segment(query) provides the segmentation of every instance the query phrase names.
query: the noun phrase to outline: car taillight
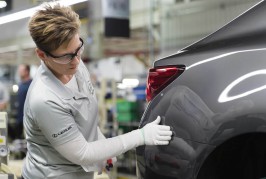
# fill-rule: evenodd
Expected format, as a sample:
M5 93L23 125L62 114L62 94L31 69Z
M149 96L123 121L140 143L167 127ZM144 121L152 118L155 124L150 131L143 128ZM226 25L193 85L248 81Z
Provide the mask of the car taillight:
M176 66L165 66L161 67L156 67L149 70L148 79L147 78L146 96L146 100L148 101L152 100L154 96L155 96L162 90L178 76L184 71L184 67Z

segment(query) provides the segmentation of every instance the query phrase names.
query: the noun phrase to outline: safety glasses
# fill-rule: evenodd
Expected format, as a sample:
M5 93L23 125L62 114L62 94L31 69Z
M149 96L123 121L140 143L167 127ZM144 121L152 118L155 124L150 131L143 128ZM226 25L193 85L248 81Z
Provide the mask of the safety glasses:
M71 62L75 57L78 57L80 59L82 54L84 50L84 43L82 39L80 38L79 38L81 42L81 46L77 49L75 53L70 53L59 56L52 55L52 54L48 52L43 50L46 54L46 55L51 57L53 58L52 60L57 63L60 64L67 64Z

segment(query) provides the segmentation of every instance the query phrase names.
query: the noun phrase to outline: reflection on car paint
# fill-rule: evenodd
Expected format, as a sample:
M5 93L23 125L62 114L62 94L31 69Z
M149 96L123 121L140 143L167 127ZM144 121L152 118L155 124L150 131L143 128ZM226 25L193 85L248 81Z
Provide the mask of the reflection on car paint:
M236 85L245 80L251 77L258 75L265 75L266 73L266 69L261 69L263 70L259 70L248 73L238 78L227 86L222 92L217 101L221 103L230 101L247 96L249 95L260 91L266 89L266 85L261 86L251 90L245 92L234 96L228 96L229 93L231 89L235 87Z
M266 50L266 48L261 48L259 49L255 49L243 50L235 51L227 53L213 57L197 62L187 67L186 70L187 70L193 67L209 62L220 59L221 58L222 58L232 55L240 53L249 52L262 51Z

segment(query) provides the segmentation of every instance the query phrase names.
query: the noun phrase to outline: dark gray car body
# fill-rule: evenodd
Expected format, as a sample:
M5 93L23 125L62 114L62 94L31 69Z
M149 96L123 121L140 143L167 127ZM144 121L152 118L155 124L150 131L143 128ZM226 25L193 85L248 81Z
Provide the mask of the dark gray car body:
M141 120L140 128L154 120L158 115L165 118L165 124L172 126L175 136L168 146L143 146L137 148L137 170L139 179L241 179L245 178L254 179L260 179L266 176L266 0L258 4L219 30L203 39L183 49L176 54L166 57L155 62L153 67L172 65L185 65L185 71L157 95L149 104Z

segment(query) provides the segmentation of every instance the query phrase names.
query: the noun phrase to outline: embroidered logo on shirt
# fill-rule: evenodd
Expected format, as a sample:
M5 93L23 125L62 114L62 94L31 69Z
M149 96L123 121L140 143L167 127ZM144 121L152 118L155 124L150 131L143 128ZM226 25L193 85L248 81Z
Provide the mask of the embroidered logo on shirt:
M94 93L94 89L92 84L89 80L88 82L88 88L89 92L93 95Z
M56 134L52 134L53 139L54 138L57 138L58 136L63 134L68 131L73 127L71 126L69 126L69 127L61 131Z

